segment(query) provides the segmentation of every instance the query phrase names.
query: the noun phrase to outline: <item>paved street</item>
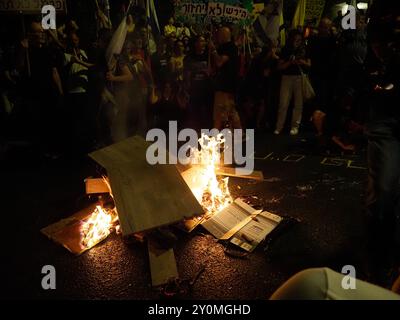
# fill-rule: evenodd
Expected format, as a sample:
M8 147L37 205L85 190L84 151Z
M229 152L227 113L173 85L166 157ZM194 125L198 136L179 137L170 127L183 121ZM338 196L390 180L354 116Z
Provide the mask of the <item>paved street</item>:
M295 218L302 221L285 231L272 245L265 254L262 244L253 253L242 259L229 256L224 253L224 245L218 242L201 227L190 234L177 232L179 239L175 249L176 258L180 275L183 279L192 277L203 264L206 268L186 298L201 299L265 299L294 273L308 267L327 266L339 271L343 265L352 264L360 271L364 251L365 237L363 214L363 195L366 181L365 156L362 151L356 155L344 156L340 154L318 154L311 147L311 140L307 137L273 136L259 133L256 137L256 169L264 172L265 182L259 182L230 178L230 189L233 195L243 197L254 205L283 216ZM9 298L126 299L150 299L159 297L159 292L152 289L146 244L123 242L120 236L114 234L97 246L77 258L42 235L40 229L70 215L83 208L88 203L84 190L84 177L97 176L96 167L91 160L42 162L37 159L35 152L27 147L15 146L6 155L6 169L1 173L3 185L3 243L5 258L1 259L5 277L2 294ZM44 291L41 287L41 267L47 264L54 265L57 272L57 290ZM357 275L363 277L362 271Z

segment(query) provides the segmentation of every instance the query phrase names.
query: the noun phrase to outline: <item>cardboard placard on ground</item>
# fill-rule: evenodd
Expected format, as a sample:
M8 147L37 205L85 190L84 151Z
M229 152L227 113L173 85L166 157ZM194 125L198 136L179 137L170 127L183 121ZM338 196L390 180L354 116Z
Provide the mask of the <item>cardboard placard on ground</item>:
M167 283L171 279L177 278L179 277L175 258L173 249L158 249L149 239L148 244L148 250L150 267L152 283L153 286L158 286Z
M106 169L118 214L122 232L124 236L170 224L198 215L205 214L203 209L179 173L175 165L165 164L150 165L146 159L146 152L149 145L142 137L135 136L92 153L88 155Z

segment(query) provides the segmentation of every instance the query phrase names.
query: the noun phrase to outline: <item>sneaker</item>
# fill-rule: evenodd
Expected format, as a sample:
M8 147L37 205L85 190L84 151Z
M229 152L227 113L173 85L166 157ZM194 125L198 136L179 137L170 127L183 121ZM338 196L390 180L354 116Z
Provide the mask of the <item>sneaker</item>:
M298 129L296 128L292 128L290 131L290 135L293 135L294 136L298 134Z
M280 131L279 130L275 130L274 133L275 135L279 135L280 133Z

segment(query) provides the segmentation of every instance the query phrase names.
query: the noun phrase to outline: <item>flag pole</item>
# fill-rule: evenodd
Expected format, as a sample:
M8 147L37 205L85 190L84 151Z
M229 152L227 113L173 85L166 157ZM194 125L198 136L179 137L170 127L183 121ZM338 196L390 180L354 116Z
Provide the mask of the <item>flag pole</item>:
M146 3L146 11L147 21L146 25L147 41L147 55L145 51L145 61L150 55L150 34L149 30L150 18L150 0L147 0Z
M130 0L130 1L127 8L125 16L126 15L127 16L131 7L133 3L133 0Z

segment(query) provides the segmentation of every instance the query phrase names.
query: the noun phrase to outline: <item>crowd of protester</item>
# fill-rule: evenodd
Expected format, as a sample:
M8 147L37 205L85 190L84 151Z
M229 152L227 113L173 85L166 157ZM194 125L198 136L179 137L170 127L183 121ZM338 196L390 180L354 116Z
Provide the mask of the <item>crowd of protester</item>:
M3 136L28 136L43 149L43 154L56 155L61 152L84 152L137 134L145 136L147 130L154 127L167 128L170 120L177 120L180 127L199 128L252 128L273 133L296 135L302 131L314 132L320 146L333 145L343 151L354 151L356 146L352 138L362 136L364 115L363 101L368 64L365 20L361 14L357 19L357 30L343 30L327 18L321 19L318 28L300 28L286 31L286 40L284 44L269 38L261 45L235 28L223 25L199 29L169 19L159 35L154 34L144 18L127 18L134 27L129 28L121 54L116 56L112 65L106 59L106 50L114 31L109 28L100 28L93 43L81 43L80 21L68 19L57 32L44 31L39 20L31 20L27 36L5 42L0 51L1 83L1 116ZM307 74L316 94L314 99L306 100L303 94L303 82Z

